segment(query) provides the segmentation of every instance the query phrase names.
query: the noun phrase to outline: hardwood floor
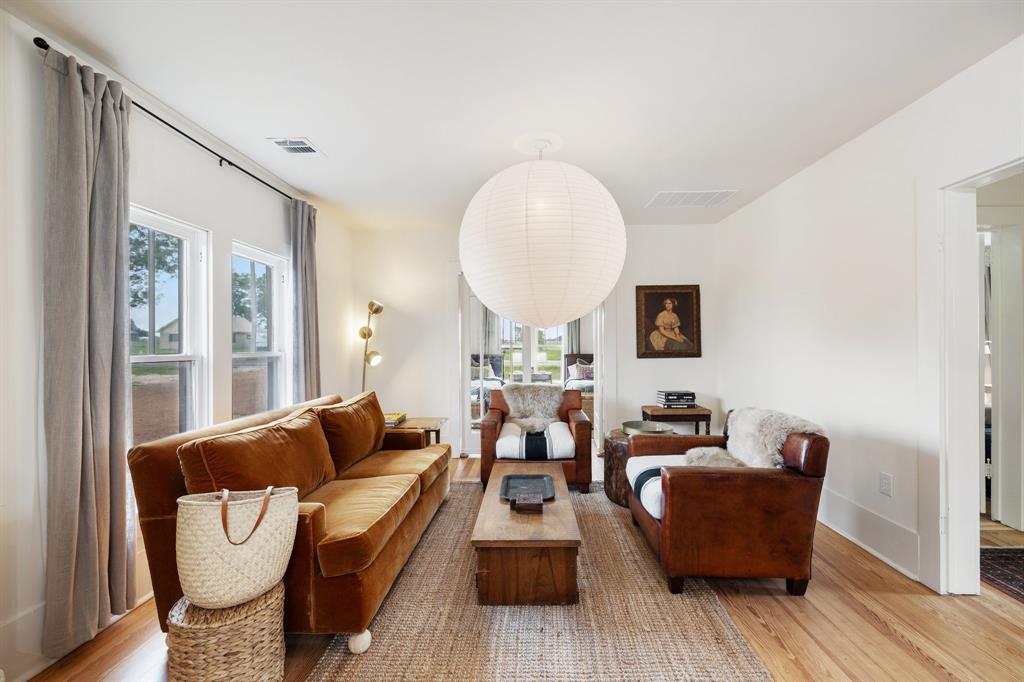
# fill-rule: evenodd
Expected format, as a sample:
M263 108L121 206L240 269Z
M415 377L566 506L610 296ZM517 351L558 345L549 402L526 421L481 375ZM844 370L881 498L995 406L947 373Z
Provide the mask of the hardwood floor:
M991 519L986 513L980 516L981 547L1024 547L1024 532L1016 530Z
M805 598L789 597L782 580L709 580L731 617L777 680L896 680L947 679L1005 681L1024 679L1024 604L984 585L980 597L942 597L906 577L826 527L818 525L814 553L814 575ZM38 680L162 680L167 677L164 637L157 624L153 604L150 600L38 676ZM304 680L330 640L326 636L289 636L287 641L286 680ZM479 459L461 459L454 463L453 480L479 480Z

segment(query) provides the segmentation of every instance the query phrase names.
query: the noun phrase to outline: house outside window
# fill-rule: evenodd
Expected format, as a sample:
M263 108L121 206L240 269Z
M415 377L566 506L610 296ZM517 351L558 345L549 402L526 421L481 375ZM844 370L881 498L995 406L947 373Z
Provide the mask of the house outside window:
M205 331L206 281L203 263L208 236L205 231L134 205L130 213L129 246L129 332L131 375L132 436L134 443L141 443L195 428L204 419L206 401L206 335Z
M231 336L232 348L232 417L236 418L277 408L285 404L290 373L286 363L288 300L287 261L280 256L236 242L233 248L231 266L232 286Z

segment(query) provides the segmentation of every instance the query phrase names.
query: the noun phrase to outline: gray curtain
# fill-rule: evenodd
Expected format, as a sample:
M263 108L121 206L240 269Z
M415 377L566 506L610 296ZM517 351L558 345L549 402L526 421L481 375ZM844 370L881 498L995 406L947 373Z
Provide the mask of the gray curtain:
M316 208L302 200L293 200L290 216L291 253L294 311L293 355L294 401L300 402L321 396L320 375L316 267Z
M580 335L581 323L580 318L567 323L566 353L581 353L581 344Z
M128 126L131 103L119 84L51 49L44 61L45 156L47 171L44 223L44 425L48 472L46 578L43 653L51 658L61 656L91 638L117 615L134 605L134 527L126 464L127 427L129 422L127 264L128 214Z
M483 329L482 350L484 355L499 353L500 348L500 341L498 327L498 316L485 306L481 305L483 316ZM481 362L481 367L487 362Z

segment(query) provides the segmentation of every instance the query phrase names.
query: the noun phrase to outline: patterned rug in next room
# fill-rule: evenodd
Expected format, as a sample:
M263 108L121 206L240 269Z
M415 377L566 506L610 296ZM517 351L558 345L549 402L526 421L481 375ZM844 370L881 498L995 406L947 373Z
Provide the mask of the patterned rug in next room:
M981 579L988 584L1019 600L1024 602L1024 547L981 547Z
M589 495L571 494L582 538L578 560L580 603L567 606L479 606L474 582L476 563L470 539L482 496L480 484L456 482L371 625L373 640L369 652L358 656L348 653L346 635L337 636L319 661L311 680L496 680L500 681L657 680L771 680L770 675L733 623L711 588L701 579L687 580L683 594L670 595L657 560L626 510L609 501L598 484Z

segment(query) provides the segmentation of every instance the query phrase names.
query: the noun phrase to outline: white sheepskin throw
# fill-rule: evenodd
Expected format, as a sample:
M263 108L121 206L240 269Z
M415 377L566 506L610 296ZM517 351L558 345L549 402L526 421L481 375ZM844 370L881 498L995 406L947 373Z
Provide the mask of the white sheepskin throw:
M746 463L731 455L726 449L710 446L712 447L701 447L688 449L684 456L686 461L680 465L687 466L726 467L745 467Z
M502 387L502 392L509 406L510 412L508 421L517 425L524 431L531 433L543 431L551 424L558 420L558 411L563 399L563 390L561 386L550 384L531 384L509 383Z
M795 416L775 411L748 407L733 410L728 419L728 452L751 467L771 468L784 466L781 449L790 433L807 433L825 436L825 431L821 426Z

